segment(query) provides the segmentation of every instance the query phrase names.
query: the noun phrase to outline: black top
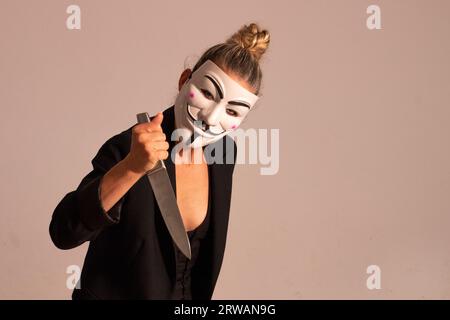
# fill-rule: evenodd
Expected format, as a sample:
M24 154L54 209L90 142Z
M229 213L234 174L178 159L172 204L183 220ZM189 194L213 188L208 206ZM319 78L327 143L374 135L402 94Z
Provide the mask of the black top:
M205 218L199 226L193 230L187 232L190 240L191 250L191 260L187 259L176 246L176 262L177 266L175 286L172 299L180 300L192 300L191 285L191 270L195 264L199 252L201 247L201 244L207 233L209 225L210 207L210 193L209 191L207 212Z
M130 150L132 130L135 125L107 140L101 147L92 161L93 169L82 180L76 189L68 193L60 200L53 213L49 228L51 238L56 247L63 249L71 249L89 241L89 247L85 258L80 281L80 289L75 289L72 295L73 299L173 299L177 267L175 246L162 217L151 186L146 175L139 179L124 196L106 213L102 207L99 194L101 179L112 167L126 157ZM190 272L192 299L211 299L216 284L223 260L228 224L231 198L232 178L236 156L236 145L231 137L226 136L207 147L223 147L214 163L210 163L211 157L205 153L208 162L210 198L209 227L201 244L201 250L196 250L196 261ZM163 111L162 128L169 143L169 156L164 162L176 195L175 167L170 155L175 142L170 140L174 127L174 111L172 106ZM211 156L217 154L213 149Z

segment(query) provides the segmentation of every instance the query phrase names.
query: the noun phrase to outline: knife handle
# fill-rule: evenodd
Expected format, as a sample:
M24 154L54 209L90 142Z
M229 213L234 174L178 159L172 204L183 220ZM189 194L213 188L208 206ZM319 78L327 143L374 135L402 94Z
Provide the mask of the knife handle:
M137 119L138 124L143 123L150 122L151 120L149 114L146 112L142 113L139 113L136 115ZM166 169L166 167L163 160L159 160L151 170L147 171L147 174L152 173L161 169Z

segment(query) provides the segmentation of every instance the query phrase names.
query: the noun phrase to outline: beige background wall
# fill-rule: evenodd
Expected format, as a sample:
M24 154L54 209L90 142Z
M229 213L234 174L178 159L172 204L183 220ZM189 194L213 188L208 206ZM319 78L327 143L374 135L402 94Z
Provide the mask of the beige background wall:
M132 125L137 112L147 111L152 114L171 105L177 93L177 81L185 63L193 62L209 46L223 41L243 24L256 21L271 32L273 42L263 62L265 81L259 106L246 121L244 128L280 128L280 170L276 176L261 176L258 165L240 165L236 168L229 231L224 263L214 295L215 299L396 298L450 298L450 151L450 1L432 1L230 1L215 2L207 1L33 1L1 0L0 5L0 64L1 148L0 299L67 299L72 292L66 288L66 267L72 264L81 265L88 245L69 251L59 251L50 242L48 226L54 207L65 194L75 188L91 167L90 161L106 139ZM82 29L75 32L65 29L66 9L71 3L81 6ZM382 30L369 31L366 26L366 9L371 3L381 6ZM381 290L368 290L366 268L373 263L381 268Z

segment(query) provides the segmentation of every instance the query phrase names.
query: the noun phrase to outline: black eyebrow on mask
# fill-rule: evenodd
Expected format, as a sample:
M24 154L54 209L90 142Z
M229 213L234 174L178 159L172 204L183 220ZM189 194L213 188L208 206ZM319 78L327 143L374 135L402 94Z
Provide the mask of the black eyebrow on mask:
M229 101L228 104L233 105L238 105L246 107L250 109L250 105L247 104L243 102L235 101Z
M215 79L208 75L205 75L205 77L211 81L215 87L219 94L220 99L223 99L224 96L219 84L217 83Z

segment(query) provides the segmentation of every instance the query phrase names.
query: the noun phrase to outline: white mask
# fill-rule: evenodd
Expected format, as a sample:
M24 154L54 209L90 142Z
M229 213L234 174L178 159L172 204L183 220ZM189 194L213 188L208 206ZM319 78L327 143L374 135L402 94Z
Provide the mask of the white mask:
M183 141L190 141L193 134L195 138L190 146L194 148L203 146L217 141L237 128L255 104L259 97L243 87L229 76L211 60L207 60L192 74L189 80L184 83L175 101L175 125L177 129L185 129L179 135L183 136Z

